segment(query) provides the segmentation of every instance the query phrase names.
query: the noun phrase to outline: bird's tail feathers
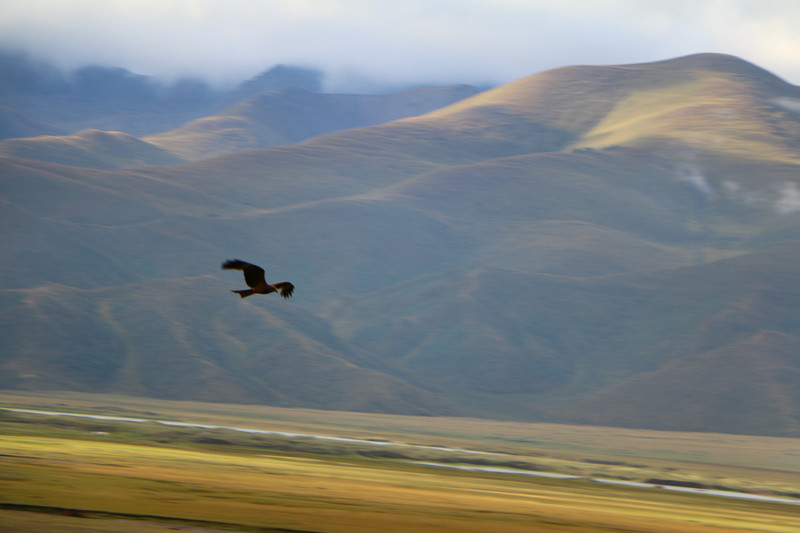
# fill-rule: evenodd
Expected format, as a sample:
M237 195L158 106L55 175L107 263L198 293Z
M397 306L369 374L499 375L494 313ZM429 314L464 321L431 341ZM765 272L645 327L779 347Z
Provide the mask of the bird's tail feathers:
M239 294L240 298L245 298L254 294L254 291L250 289L245 289L247 290L232 290L231 292Z

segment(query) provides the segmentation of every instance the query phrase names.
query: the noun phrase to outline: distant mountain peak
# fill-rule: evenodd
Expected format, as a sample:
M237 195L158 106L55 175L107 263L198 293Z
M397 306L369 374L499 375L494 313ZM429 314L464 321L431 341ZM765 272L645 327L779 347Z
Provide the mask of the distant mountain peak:
M322 71L315 69L284 65L277 65L242 83L234 93L231 99L240 100L276 91L288 89L301 89L311 92L321 92L324 75Z

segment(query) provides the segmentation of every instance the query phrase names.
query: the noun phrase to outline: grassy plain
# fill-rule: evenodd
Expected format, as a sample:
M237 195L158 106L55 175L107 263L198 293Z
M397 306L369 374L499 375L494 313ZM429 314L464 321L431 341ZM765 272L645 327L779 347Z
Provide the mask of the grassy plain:
M0 407L82 413L292 432L296 435L246 433L218 427L195 428L146 422L127 422L0 411L0 532L45 532L212 531L399 532L645 531L650 532L753 531L790 532L800 528L800 506L604 484L584 479L558 479L416 465L415 460L466 466L496 466L631 481L668 479L721 488L787 496L800 494L800 453L797 439L664 432L451 418L414 417L151 400L96 395L54 394L49 396L2 393ZM298 435L311 434L358 439L354 441L322 440ZM453 449L490 452L477 454Z

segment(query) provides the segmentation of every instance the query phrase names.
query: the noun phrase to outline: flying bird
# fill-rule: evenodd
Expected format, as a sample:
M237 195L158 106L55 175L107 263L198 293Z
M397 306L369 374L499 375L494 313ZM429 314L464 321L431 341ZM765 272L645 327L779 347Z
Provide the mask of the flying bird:
M230 291L238 294L243 298L256 294L269 294L278 291L283 298L290 298L294 290L294 285L286 281L279 282L272 284L268 284L265 279L265 271L259 266L236 259L231 260L226 260L220 268L228 270L242 270L244 275L245 282L251 289L237 290Z

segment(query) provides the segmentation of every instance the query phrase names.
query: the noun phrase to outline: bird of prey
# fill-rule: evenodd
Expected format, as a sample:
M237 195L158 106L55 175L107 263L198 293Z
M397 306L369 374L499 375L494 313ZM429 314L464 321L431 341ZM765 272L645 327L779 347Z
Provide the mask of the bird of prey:
M265 279L265 271L259 266L236 259L231 260L226 260L221 267L223 269L236 270L242 270L244 275L245 281L250 289L230 291L239 294L242 299L253 294L269 294L278 291L283 298L290 298L294 290L294 285L286 281L279 282L272 284L268 284Z

